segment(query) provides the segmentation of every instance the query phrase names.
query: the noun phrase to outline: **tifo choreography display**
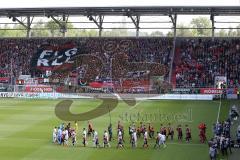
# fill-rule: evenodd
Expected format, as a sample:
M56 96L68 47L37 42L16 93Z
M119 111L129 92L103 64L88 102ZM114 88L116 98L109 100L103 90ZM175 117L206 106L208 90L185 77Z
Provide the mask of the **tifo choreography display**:
M239 50L239 39L235 38L229 39L190 38L186 39L181 38L177 38L176 43L176 52L174 58L171 55L173 49L172 38L63 38L41 38L37 39L1 39L0 58L0 82L7 84L35 84L56 85L55 89L60 92L97 92L101 91L110 92L114 89L118 92L135 93L150 92L153 87L156 94L165 88L170 89L167 84L158 85L158 81L154 81L153 77L157 77L167 82L171 76L171 87L186 88L232 88L233 90L228 92L236 93L240 79L239 66L240 58L238 54ZM32 81L20 75L31 75ZM91 86L91 90L84 88L79 88L79 86ZM46 92L51 92L54 88L49 88L45 90L42 88ZM16 81L12 81L11 77L15 77ZM31 86L27 89L31 92ZM225 66L231 64L230 68ZM170 66L173 62L173 67Z

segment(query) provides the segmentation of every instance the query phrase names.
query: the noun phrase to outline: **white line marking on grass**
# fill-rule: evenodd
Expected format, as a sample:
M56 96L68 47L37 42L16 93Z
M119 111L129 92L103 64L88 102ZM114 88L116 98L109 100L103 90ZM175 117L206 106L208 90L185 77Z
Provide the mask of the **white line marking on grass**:
M219 122L219 118L221 110L221 94L220 96L220 100L218 109L217 122L218 123Z
M138 106L142 101L137 102L132 108L131 106L130 110L131 110Z

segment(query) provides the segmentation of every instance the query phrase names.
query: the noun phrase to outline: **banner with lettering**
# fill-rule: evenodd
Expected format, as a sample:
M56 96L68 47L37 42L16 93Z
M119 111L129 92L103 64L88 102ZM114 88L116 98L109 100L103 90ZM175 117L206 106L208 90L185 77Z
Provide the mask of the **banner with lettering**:
M35 57L33 58L32 65L35 68L46 71L47 70L55 70L71 66L72 62L73 64L72 58L78 54L78 49L75 44L71 43L67 43L62 45L57 46L48 44L41 45L41 46L37 51L37 53Z

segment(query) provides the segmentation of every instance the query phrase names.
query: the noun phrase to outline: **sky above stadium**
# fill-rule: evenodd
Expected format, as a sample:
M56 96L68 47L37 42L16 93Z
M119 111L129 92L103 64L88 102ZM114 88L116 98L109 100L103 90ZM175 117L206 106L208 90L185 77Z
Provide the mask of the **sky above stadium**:
M1 4L0 8L29 8L48 7L93 7L114 6L240 6L240 0L166 0L135 0L8 0L4 1L1 1Z

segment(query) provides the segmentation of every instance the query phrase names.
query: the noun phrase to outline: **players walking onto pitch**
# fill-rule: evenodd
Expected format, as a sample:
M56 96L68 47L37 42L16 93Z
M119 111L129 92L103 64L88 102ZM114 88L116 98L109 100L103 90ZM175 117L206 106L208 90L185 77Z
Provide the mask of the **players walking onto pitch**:
M82 142L84 146L84 148L87 144L87 132L85 128L83 128L82 139L83 141Z
M88 130L87 134L89 138L94 132L93 131L93 126L91 122L89 120L88 122Z
M57 127L54 127L53 131L52 135L53 133L52 137L53 136L52 142L55 143L57 142Z
M158 132L154 135L154 126L149 122L147 127L142 121L137 126L133 121L129 126L129 141L125 142L123 137L124 135L124 131L123 124L118 120L117 127L117 135L115 141L117 148L124 148L126 144L130 144L131 148L137 148L138 140L143 141L142 148L149 148L149 142L155 139L155 143L154 148L159 148L163 147L163 148L167 147L166 142L168 139L173 140L174 138L174 128L169 122L167 126L161 124ZM52 142L57 143L64 146L69 146L69 140L73 147L77 145L77 138L78 136L82 137L82 146L85 147L88 145L88 138L92 139L92 143L94 148L110 148L110 139L114 143L112 127L111 122L102 133L102 139L96 129L93 129L93 125L89 120L87 123L87 129L83 128L79 133L77 132L78 128L77 122L75 120L73 128L71 127L71 123L67 123L66 128L64 123L61 123L59 127L54 127L52 134ZM190 143L191 138L192 138L190 126L185 125L185 134L186 134L185 138L187 143ZM177 136L178 140L182 142L183 136L183 130L181 125L179 125L175 128L177 131ZM207 129L202 129L202 132L206 130ZM227 131L223 133L228 133Z
M198 127L200 131L199 130L200 134L199 132L200 141L201 143L205 143L206 139L206 124L204 123L200 123Z
M103 147L105 148L106 147L110 147L109 138L108 132L106 130L104 131L103 140Z
M165 149L166 145L165 143L166 141L166 136L165 135L160 133L161 132L157 132L156 141L155 146L154 144L154 148L160 148L160 147L162 144Z
M112 124L110 123L108 127L109 139L109 141L112 141L113 132L112 131Z
M178 140L181 141L182 141L183 134L181 125L180 124L177 128L178 136Z
M97 148L99 147L100 149L99 141L98 132L94 130L92 130L93 134L93 145L96 149Z
M119 128L118 131L117 136L118 134L118 139L117 148L124 148L123 139L123 135L121 130Z
M186 126L186 142L188 142L189 143L191 139L192 139L191 130L187 124Z
M136 129L134 129L131 135L131 144L132 148L136 148L137 146L137 134Z
M146 130L144 133L144 139L143 148L148 148L149 147L148 142L148 134Z
M77 136L75 130L73 129L71 133L72 143L73 146L75 146L77 142Z

